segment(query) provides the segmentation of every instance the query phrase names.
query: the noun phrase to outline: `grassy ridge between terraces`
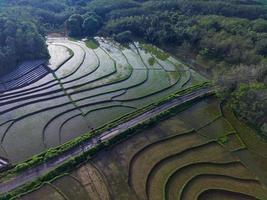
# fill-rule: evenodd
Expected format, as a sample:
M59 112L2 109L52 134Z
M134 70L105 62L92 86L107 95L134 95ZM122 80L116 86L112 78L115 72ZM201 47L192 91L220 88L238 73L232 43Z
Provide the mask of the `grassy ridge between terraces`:
M11 199L16 196L30 192L41 186L45 182L49 181L63 173L70 171L81 164L89 159L97 152L103 149L107 148L128 137L133 134L138 132L157 123L161 120L187 108L193 104L196 100L192 100L182 105L163 112L156 116L134 127L129 129L112 139L106 142L100 144L94 148L76 157L70 159L57 168L51 171L45 175L30 183L28 183L6 194L0 195L0 199ZM200 85L196 85L190 88L183 90L163 99L157 103L154 103L117 119L112 122L105 125L94 131L94 133L90 132L73 140L55 148L49 149L38 155L34 156L30 159L24 162L12 167L10 170L6 171L2 177L2 181L4 180L6 181L11 178L27 169L34 167L56 157L72 148L79 146L82 142L86 141L93 136L98 135L105 131L131 119L145 112L163 104L179 96L196 90L202 88L211 86L208 82L207 82ZM206 95L202 96L205 97Z

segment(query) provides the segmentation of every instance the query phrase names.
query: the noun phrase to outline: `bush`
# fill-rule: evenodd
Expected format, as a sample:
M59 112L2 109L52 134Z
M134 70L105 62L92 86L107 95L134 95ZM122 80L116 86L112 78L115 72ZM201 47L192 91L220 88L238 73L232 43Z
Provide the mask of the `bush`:
M30 166L26 163L20 163L22 164L18 164L15 168L15 170L19 172L24 170L28 168Z
M149 65L152 66L156 63L156 61L154 57L150 57L148 60Z

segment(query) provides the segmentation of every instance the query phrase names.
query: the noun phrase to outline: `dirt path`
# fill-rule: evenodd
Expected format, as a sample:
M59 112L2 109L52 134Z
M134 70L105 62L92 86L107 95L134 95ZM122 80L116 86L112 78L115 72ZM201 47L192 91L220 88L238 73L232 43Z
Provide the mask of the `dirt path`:
M85 151L87 151L96 146L98 141L105 141L110 139L122 133L128 129L134 127L139 124L159 114L164 111L168 110L173 107L178 106L187 102L201 97L208 94L213 93L213 90L209 88L203 88L188 94L183 95L176 98L158 107L144 113L132 119L127 122L123 123L112 129L104 132L100 135L96 136L85 142L80 146L72 149L56 158L52 159L47 162L27 170L15 177L11 180L7 182L0 183L0 193L5 193L23 185L24 184L32 181L41 176L47 173L51 170L59 166L72 157L76 156L80 154Z

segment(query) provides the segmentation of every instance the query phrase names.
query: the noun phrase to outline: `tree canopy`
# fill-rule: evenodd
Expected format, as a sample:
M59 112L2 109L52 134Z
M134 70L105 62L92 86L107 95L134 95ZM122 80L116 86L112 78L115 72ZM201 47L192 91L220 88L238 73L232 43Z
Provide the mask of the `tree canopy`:
M45 42L43 37L39 33L36 27L33 23L24 21L17 21L3 17L0 20L0 74L6 73L13 69L18 63L24 60L40 59L41 58L45 59L49 57L47 50Z

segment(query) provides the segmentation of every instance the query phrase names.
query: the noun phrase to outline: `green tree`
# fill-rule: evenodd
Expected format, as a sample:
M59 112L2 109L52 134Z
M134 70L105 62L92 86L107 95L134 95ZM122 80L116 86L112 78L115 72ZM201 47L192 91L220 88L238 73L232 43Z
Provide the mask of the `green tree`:
M0 16L0 75L4 74L12 70L19 63L25 60L38 59L42 58L47 59L49 56L46 44L43 36L39 34L38 30L35 24L21 20L11 20L3 17L2 19Z
M94 36L92 35L96 34L100 27L100 23L96 17L92 16L89 16L85 18L82 25L83 29L83 33L87 36Z
M234 93L232 93L231 102L231 106L241 119L255 126L260 130L265 124L266 123L265 118L267 115L267 103L265 99L265 98L267 94L267 87L262 84L256 83L258 84L244 84L240 85ZM265 137L267 137L267 132L262 134L266 134Z
M69 17L69 18L66 22L66 24L67 30L70 36L75 37L81 36L83 31L82 32L83 18L81 15L77 14L74 14Z

